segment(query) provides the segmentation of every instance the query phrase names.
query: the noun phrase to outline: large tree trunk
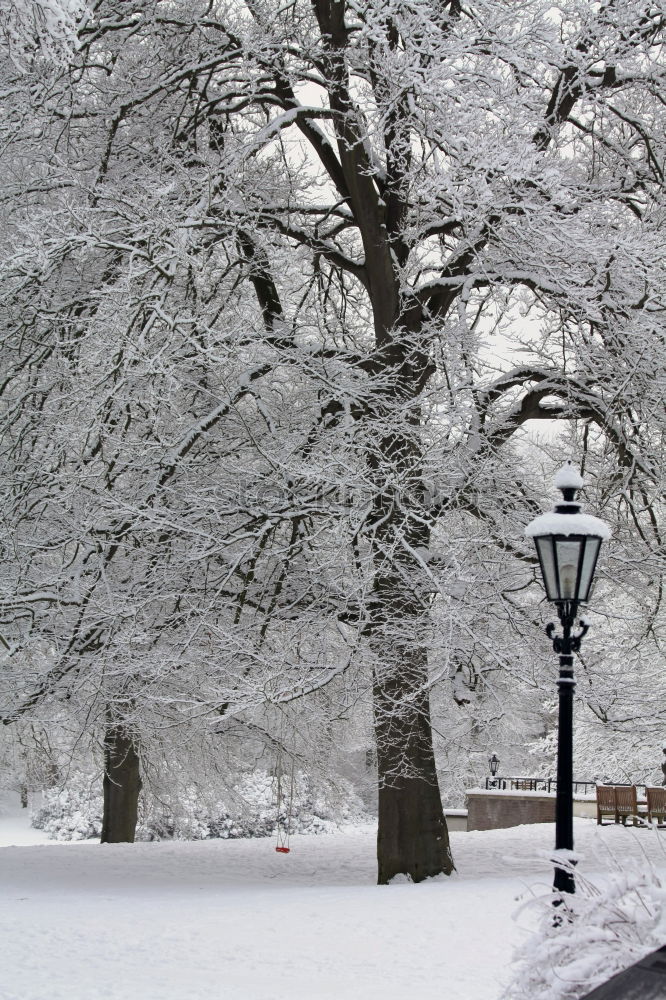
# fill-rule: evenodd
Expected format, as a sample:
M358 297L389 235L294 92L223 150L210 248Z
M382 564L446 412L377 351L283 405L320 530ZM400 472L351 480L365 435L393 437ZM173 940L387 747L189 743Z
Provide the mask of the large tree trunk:
M378 766L378 884L385 884L398 874L407 875L415 882L440 874L450 874L454 868L436 771L430 713L427 638L429 632L431 585L415 552L426 553L430 542L421 466L420 411L414 404L389 435L377 439L377 449L371 456L370 464L378 484L399 483L399 488L379 487L375 499L373 542L375 570L370 633L375 659L374 708Z
M420 628L428 618L428 601L423 599L423 573L414 552L428 533L423 502L421 419L418 398L432 372L428 347L424 351L422 329L426 314L403 281L402 271L409 257L409 244L402 239L407 215L412 142L407 104L386 91L380 97L390 109L383 124L386 153L386 175L381 182L369 157L362 115L357 115L349 84L347 57L350 35L345 19L345 4L319 0L314 4L324 48L323 68L336 133L341 179L335 169L331 176L351 208L363 242L364 258L362 274L372 308L376 347L365 368L376 379L373 389L360 405L368 419L367 458L375 488L373 515L366 524L374 562L374 582L367 629L375 660L375 723L377 742L379 790L378 879L381 884L400 872L416 880L453 870L435 768L428 698L427 654ZM391 30L387 37L388 45L399 47L398 33Z
M442 806L434 758L427 687L427 661L425 651L419 648L404 656L403 662L393 667L388 677L379 675L375 688L375 721L379 779L377 855L378 859L378 884L387 884L395 875L405 874L415 882L440 874L450 874L454 867L450 850L448 832Z
M101 843L134 842L138 809L138 800L141 784L137 746L134 738L120 722L110 722L105 733L104 743L103 816L101 836Z

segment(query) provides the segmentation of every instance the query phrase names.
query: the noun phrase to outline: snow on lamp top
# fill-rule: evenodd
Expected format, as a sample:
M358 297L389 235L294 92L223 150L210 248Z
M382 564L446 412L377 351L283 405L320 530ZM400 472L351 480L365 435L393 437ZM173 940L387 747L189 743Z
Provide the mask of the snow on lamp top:
M525 530L525 534L529 537L554 534L559 535L587 535L596 536L606 540L611 537L611 530L607 523L595 516L583 513L560 513L553 511L539 516L529 523Z
M584 485L584 480L573 464L572 460L568 459L558 471L554 478L554 484L557 489L581 489Z
M611 538L611 528L602 520L592 515L580 512L580 504L573 502L573 491L583 487L585 481L569 459L557 472L554 479L555 486L563 492L567 502L557 505L555 510L539 516L527 525L525 532L528 537L548 535L584 535L595 536L605 540Z

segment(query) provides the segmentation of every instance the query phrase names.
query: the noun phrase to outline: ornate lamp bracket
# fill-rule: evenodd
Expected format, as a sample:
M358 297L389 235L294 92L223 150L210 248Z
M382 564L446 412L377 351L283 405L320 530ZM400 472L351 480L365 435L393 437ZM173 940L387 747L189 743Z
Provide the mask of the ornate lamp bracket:
M571 629L573 623L563 624L563 636L558 636L554 635L556 624L552 622L548 624L545 630L548 637L552 642L555 653L565 655L569 655L580 650L581 642L583 638L589 630L589 626L582 618L578 623L580 630L577 634L572 634Z

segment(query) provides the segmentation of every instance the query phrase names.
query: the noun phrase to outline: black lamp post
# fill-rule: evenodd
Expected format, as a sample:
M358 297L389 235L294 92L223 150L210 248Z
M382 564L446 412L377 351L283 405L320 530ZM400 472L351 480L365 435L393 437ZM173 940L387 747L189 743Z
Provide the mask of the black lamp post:
M500 761L497 755L494 752L490 757L488 762L490 771L493 778L497 775L499 767Z
M559 656L560 670L558 682L559 700L556 808L556 850L573 851L573 700L575 685L572 654L578 651L589 626L583 620L579 620L580 631L573 633L579 605L588 601L602 540L609 538L611 533L607 524L598 518L580 512L580 505L575 502L576 492L585 484L570 460L557 473L554 483L561 490L564 502L555 506L555 511L537 517L526 527L526 534L534 539L548 600L555 603L562 630L562 636L554 636L555 624L551 622L545 630ZM556 861L554 887L556 891L575 892L575 880L571 871L558 866Z

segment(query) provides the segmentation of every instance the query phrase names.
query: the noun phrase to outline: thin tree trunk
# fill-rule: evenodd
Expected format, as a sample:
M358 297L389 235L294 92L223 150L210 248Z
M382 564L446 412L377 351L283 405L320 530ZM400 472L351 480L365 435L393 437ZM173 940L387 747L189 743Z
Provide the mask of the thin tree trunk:
M138 810L138 799L141 787L139 760L135 739L120 722L109 722L104 739L104 756L105 770L103 782L103 816L101 838L102 843L134 842Z

